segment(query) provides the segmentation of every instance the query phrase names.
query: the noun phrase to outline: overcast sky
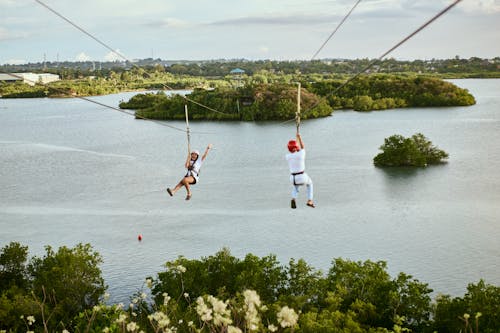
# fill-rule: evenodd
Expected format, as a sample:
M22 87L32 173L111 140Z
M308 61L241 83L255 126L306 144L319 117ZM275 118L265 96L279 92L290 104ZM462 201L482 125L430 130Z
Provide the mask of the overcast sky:
M352 0L179 0L41 0L48 5L130 59L153 57L172 60L232 59L236 58L286 60L310 59L356 1ZM0 64L11 63L41 62L46 57L47 61L115 60L117 56L33 0L0 0ZM453 1L449 0L363 0L317 58L377 58ZM474 57L491 58L500 56L500 0L464 0L390 55L397 59L440 59L458 56L462 58Z

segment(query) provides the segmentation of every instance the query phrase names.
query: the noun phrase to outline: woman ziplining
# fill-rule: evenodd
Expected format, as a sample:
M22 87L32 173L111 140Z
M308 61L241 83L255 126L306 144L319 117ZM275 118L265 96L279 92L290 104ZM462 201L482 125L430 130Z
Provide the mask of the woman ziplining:
M289 152L285 157L288 163L290 174L290 181L292 184L292 191L291 208L295 210L297 206L296 201L300 186L306 186L307 192L307 201L306 205L310 207L315 208L313 200L313 184L312 180L305 171L305 158L306 154L305 150L305 146L299 131L300 125L300 96L301 86L298 82L297 106L296 119L296 140L289 140L287 147Z
M188 116L188 112L187 105L185 105L186 129L187 134L188 150L188 155L185 163L186 173L182 179L179 182L173 189L167 188L167 191L170 196L172 196L181 188L185 186L187 193L185 200L190 200L192 196L191 185L195 185L199 180L199 175L201 167L208 154L209 150L212 148L212 144L208 144L208 145L203 155L200 158L200 152L197 150L191 150L190 143L190 132Z

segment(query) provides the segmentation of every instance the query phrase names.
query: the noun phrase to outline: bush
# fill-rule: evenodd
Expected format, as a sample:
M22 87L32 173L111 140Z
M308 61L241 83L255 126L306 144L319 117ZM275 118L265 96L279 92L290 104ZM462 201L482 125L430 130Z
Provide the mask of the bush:
M408 166L413 166L422 167L431 164L436 164L441 163L444 159L448 158L448 154L434 146L432 144L423 134L417 133L410 138L406 138L401 135L394 135L384 139L384 144L379 148L382 152L375 156L373 160L375 165L383 167Z

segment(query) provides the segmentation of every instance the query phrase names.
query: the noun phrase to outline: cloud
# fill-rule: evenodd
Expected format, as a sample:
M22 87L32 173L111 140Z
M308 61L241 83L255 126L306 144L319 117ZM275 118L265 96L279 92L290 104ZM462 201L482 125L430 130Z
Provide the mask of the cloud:
M104 60L112 62L115 61L120 61L124 59L117 54L122 54L120 50L118 49L116 49L115 52L111 52L107 53L104 57Z
M27 60L21 59L9 59L4 62L4 64L17 65L27 64L28 62Z
M465 1L456 6L466 13L479 14L493 14L500 13L500 1L496 0L468 0L470 1Z
M144 25L154 28L185 28L193 25L187 21L175 18L166 18L164 19L147 23Z
M269 47L265 46L260 46L259 49L260 52L264 54L268 54L269 52Z
M307 25L336 22L342 17L338 15L331 15L320 14L316 15L297 15L275 16L251 16L225 20L216 21L209 23L209 25L218 26L230 26L253 25Z
M83 52L82 52L78 54L75 59L76 61L81 62L89 61L91 60L90 56L87 55Z
M28 36L26 33L22 33L20 32L14 33L2 27L0 27L0 41L5 40L12 40L22 38L24 38Z

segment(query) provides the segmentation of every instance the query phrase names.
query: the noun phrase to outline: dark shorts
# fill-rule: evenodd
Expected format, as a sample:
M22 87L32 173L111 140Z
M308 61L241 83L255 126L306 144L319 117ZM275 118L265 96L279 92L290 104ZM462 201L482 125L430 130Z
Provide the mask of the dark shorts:
M195 177L193 176L185 176L185 178L186 178L190 177L194 180L188 184L192 185L195 185L197 182Z

